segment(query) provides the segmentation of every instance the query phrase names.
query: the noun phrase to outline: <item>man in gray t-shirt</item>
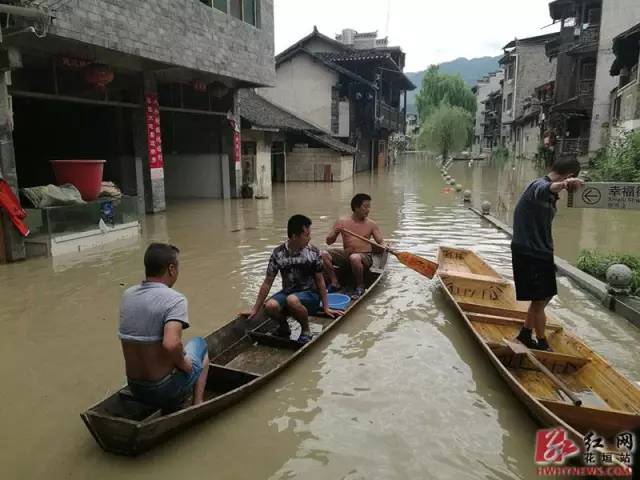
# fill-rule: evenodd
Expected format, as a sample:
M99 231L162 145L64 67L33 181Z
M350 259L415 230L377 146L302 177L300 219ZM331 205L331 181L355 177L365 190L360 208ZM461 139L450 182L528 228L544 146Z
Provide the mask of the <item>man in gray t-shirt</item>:
M206 341L198 336L183 347L182 331L189 327L187 299L172 288L178 277L178 249L170 245L154 243L147 248L144 259L146 280L140 284L127 289L123 294L120 311L119 337L122 344L129 387L135 397L146 403L152 404L164 409L177 409L192 390L194 394L194 404L202 404L209 363Z

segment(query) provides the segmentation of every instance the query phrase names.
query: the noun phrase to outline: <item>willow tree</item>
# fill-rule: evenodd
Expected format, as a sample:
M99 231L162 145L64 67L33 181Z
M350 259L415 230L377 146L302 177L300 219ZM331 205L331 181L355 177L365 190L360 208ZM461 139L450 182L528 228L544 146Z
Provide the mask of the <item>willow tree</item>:
M471 113L464 109L458 106L452 106L445 103L435 108L425 120L421 128L419 139L420 145L427 150L440 153L443 159L447 158L450 152L454 151L458 151L468 145L470 128L472 128L473 122Z
M423 78L420 91L417 96L417 108L419 113L420 119L424 120L441 105L445 103L455 107L459 107L474 115L476 110L476 98L471 89L459 75L453 75L442 73L437 65L432 65L428 69Z

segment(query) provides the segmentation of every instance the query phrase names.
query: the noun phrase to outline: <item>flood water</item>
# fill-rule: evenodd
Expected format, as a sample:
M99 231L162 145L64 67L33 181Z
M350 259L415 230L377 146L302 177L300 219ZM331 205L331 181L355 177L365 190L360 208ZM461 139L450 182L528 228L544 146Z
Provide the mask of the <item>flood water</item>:
M107 251L55 259L40 259L0 267L0 373L3 383L0 392L0 469L6 479L161 479L168 478L263 479L537 479L533 463L535 424L483 356L451 306L447 304L436 280L430 281L392 260L388 274L374 293L298 362L248 399L135 460L103 453L85 428L78 414L123 384L123 366L117 332L119 298L125 288L143 279L142 256L147 241L170 241L182 249L180 278L175 288L188 296L192 326L185 336L206 335L251 305L264 275L269 252L286 236L286 220L292 213L305 213L313 219L312 235L319 246L337 214L349 213L349 200L355 192L369 192L374 196L372 214L387 238L396 240L399 248L434 257L439 244L474 248L502 273L511 278L509 238L462 206L459 196L443 191L444 184L435 165L421 157L408 156L387 172L359 175L352 181L330 184L293 184L276 186L272 199L257 200L169 202L169 212L146 218L143 239ZM564 278L559 278L560 293L551 306L558 317L633 380L640 380L639 332L625 320L611 314ZM577 245L596 245L623 226L607 215L607 227L597 227L599 220L562 210L556 221L560 252L570 259ZM500 170L490 167L469 169L456 165L450 171L477 192L496 192ZM612 240L611 247L639 244L637 231L627 233L632 240Z

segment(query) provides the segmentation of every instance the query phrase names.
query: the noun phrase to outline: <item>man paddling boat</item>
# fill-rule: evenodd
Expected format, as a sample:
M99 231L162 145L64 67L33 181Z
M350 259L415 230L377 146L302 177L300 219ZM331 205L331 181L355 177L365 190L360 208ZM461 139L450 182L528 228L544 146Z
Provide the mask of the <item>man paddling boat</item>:
M327 245L332 245L336 242L338 235L342 235L343 248L332 248L322 252L322 256L325 272L330 282L329 291L339 291L340 287L334 267L335 264L338 268L350 268L356 280L356 288L352 298L359 298L364 292L364 274L365 268L369 268L373 265L372 245L367 242L352 235L345 234L343 230L349 230L367 239L373 237L378 244L383 245L384 241L378 225L372 220L368 218L371 207L371 197L363 193L357 193L351 201L352 216L337 219L332 230L326 238Z
M531 349L551 350L545 335L546 320L545 308L552 298L557 294L552 233L552 222L557 211L556 204L559 198L558 193L563 190L573 191L584 184L582 180L575 178L580 172L580 163L574 158L560 158L555 162L547 175L530 183L518 202L514 214L513 240L511 245L513 269L517 300L531 302L525 323L516 338ZM532 333L535 328L536 339L532 339Z

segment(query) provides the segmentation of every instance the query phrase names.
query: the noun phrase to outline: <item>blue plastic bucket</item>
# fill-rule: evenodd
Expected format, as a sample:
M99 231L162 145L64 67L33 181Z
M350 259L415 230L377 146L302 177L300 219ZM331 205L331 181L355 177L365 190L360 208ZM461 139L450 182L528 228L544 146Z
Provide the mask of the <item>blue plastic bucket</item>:
M333 309L340 310L346 310L351 302L351 298L347 295L342 294L338 293L329 293L328 296L329 307Z

